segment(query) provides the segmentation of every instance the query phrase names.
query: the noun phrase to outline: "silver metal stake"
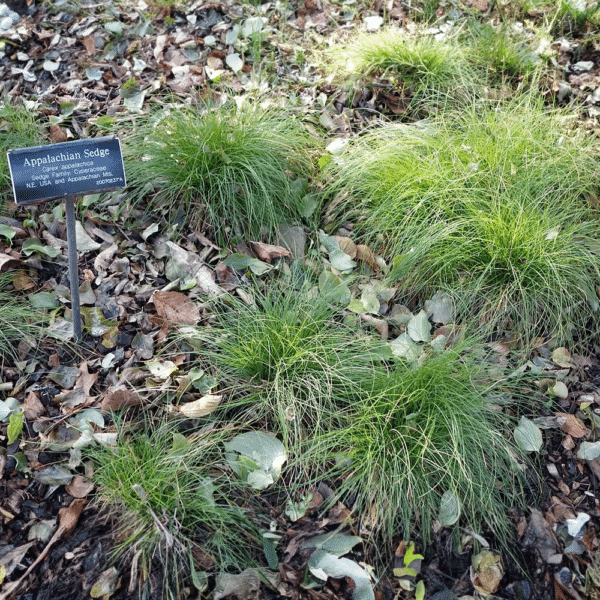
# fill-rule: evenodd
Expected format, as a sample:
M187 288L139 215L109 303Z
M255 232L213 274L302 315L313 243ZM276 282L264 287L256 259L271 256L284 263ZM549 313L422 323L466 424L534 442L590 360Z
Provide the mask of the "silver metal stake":
M75 202L76 196L72 195L65 196L67 235L68 248L69 274L71 297L72 318L74 335L75 342L81 340L81 319L79 289L78 259L76 239L75 222Z

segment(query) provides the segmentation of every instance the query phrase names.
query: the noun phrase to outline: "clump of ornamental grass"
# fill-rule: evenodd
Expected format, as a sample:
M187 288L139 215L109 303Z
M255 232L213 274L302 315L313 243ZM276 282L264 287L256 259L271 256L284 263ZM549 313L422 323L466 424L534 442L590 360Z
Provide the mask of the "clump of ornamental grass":
M40 145L45 142L42 127L36 119L36 115L24 107L5 105L0 108L0 152L5 155L7 150ZM10 197L10 175L7 161L3 159L0 163L0 200L5 201Z
M95 447L87 453L93 464L97 498L102 506L117 516L121 538L115 550L115 559L127 555L133 564L132 577L137 577L140 589L157 598L160 591L149 575L156 574L156 564L162 571L162 592L165 598L179 598L192 570L203 571L211 568L244 570L251 563L250 550L256 539L256 532L234 500L240 496L237 480L227 472L222 454L223 443L234 434L226 427L211 427L186 435L181 434L173 424L148 419L142 429L120 426L117 447Z
M475 65L485 69L492 82L500 83L504 81L513 82L519 78L526 79L535 72L540 63L540 59L529 46L529 42L523 33L519 33L512 30L505 24L495 26L488 23L473 23L469 30L469 42L473 50L471 57Z
M10 357L14 358L18 354L16 344L26 338L39 338L43 331L44 326L47 320L43 314L36 310L23 298L18 296L16 291L9 289L13 277L10 273L0 275L0 361L5 361Z
M495 387L488 384L483 392L476 384L479 370L470 359L455 348L427 358L414 365L399 361L373 372L344 429L330 431L315 442L313 459L322 464L326 464L325 455L338 457L338 464L327 474L332 477L339 472L341 484L336 489L336 497L352 497L354 511L377 540L381 540L380 550L382 555L391 547L394 540L421 538L426 546L431 539L433 524L437 518L445 525L458 525L483 534L488 527L503 545L508 544L513 527L507 515L508 509L523 505L524 484L522 467L523 455L512 441L513 420L500 410L501 396L487 397Z
M277 226L282 222L301 221L303 186L298 184L298 176L309 174L311 163L309 154L310 138L294 116L248 108L239 110L224 107L205 111L179 106L177 111L164 111L138 130L128 142L126 148L128 179L134 198L150 198L150 205L175 218L182 218L195 227L210 226L220 240L239 232L255 239L262 237L272 239Z
M425 236L415 230L407 231L406 251L397 257L391 276L399 280L410 297L443 289L455 297L458 319L476 324L489 332L493 330L516 334L526 348L538 337L555 337L563 343L574 341L574 335L582 343L599 329L594 324L598 317L598 299L595 288L600 282L600 245L597 239L599 220L586 220L584 208L548 205L543 200L529 194L513 191L487 197L464 207L463 219L448 224L438 224Z
M335 309L322 296L311 297L306 289L273 290L258 296L251 306L233 299L215 308L216 324L209 328L198 328L196 336L202 340L201 351L203 357L212 364L218 379L230 388L229 406L235 405L237 418L245 420L258 420L265 424L268 430L280 435L289 451L296 455L302 443L316 433L339 427L356 391L356 383L369 369L367 361L363 360L366 348L355 333L338 321Z
M410 36L394 28L387 28L375 33L363 32L349 39L341 49L337 47L329 53L333 69L346 80L350 78L363 79L367 76L382 79L408 103L408 114L415 115L423 112L430 113L449 106L463 105L470 102L476 94L478 82L476 70L471 67L468 57L469 51L457 41L437 41L428 36L420 37Z
M490 326L509 326L512 320L524 336L557 334L571 340L572 324L585 326L596 310L597 248L592 231L597 223L593 206L597 197L598 150L594 140L562 126L557 114L544 112L536 103L520 102L490 107L480 107L434 120L425 126L405 125L377 128L360 137L330 168L331 189L344 199L335 203L330 218L355 221L358 236L394 261L393 278L403 281L405 293L433 292L441 288L465 298L463 316L471 314Z

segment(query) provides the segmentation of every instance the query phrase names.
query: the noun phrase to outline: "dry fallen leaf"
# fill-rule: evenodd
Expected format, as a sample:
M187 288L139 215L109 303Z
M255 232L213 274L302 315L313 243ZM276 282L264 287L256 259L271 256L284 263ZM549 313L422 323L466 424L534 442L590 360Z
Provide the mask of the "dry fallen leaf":
M14 269L18 267L21 262L21 260L9 255L4 253L0 253L0 273L6 272L10 269Z
M353 259L357 257L357 246L349 237L341 236L333 236L338 242L340 249L347 254Z
M79 518L87 502L85 499L77 498L67 507L61 508L59 511L59 528L57 533L61 532L61 534L67 536L71 534L77 524Z
M574 438L581 438L585 436L588 431L584 424L578 419L575 415L566 413L555 413L556 415L565 419L565 423L561 425L561 430Z
M564 368L572 368L576 366L569 352L566 348L562 347L557 347L552 352L551 358L554 363Z
M67 141L68 137L66 132L63 128L58 125L51 125L49 128L50 139L52 143L61 143Z
M493 594L497 590L504 575L504 572L500 555L492 550L484 549L472 559L473 564L470 569L470 574L471 580L476 590L485 595Z
M79 365L79 369L81 373L76 382L74 387L81 387L86 396L89 396L91 388L95 383L98 378L99 373L95 373L89 374L88 369L87 362L85 361Z
M360 244L356 246L356 258L361 261L368 265L373 271L378 272L380 269L380 265L377 263L375 255L371 249L367 246Z
M189 418L197 418L206 416L213 412L220 403L222 399L222 395L216 395L208 394L195 401L179 405L179 411L185 416Z
M189 297L182 293L173 291L166 292L155 292L152 297L158 316L171 323L179 323L189 325L195 325L200 321L201 315L198 307Z
M94 488L94 484L88 479L80 475L75 475L69 484L65 486L65 491L73 497L78 499L85 498L88 494L92 492Z
M28 421L32 421L36 419L46 412L46 410L44 406L35 392L30 392L27 396L25 400L21 405L21 407L25 415L25 417Z
M108 269L114 257L118 250L118 247L115 243L108 248L99 253L96 257L94 261L94 268L98 274L108 271Z
M142 400L136 391L124 385L117 385L115 386L111 386L106 392L101 403L101 409L105 411L113 411L132 406L136 406L141 404Z

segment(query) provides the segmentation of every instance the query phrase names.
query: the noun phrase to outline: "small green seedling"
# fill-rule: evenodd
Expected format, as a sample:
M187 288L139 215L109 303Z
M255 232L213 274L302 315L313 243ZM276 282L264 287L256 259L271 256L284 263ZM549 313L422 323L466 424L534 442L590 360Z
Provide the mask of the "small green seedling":
M423 555L414 553L415 547L414 542L411 542L406 549L403 559L404 566L399 568L394 568L393 572L395 576L401 578L400 585L409 592L414 589L415 595L415 600L423 600L425 592L424 582L421 579L415 586L412 580L418 576L417 568L420 568L420 562L424 559Z

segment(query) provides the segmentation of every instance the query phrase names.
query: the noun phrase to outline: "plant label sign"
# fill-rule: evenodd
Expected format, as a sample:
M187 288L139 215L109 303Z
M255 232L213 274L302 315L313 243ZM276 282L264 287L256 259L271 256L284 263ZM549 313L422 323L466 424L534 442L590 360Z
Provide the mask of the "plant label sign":
M119 138L113 136L109 136L20 149L8 150L7 155L15 201L18 205L50 200L67 196L76 196L117 190L126 187L125 174Z

